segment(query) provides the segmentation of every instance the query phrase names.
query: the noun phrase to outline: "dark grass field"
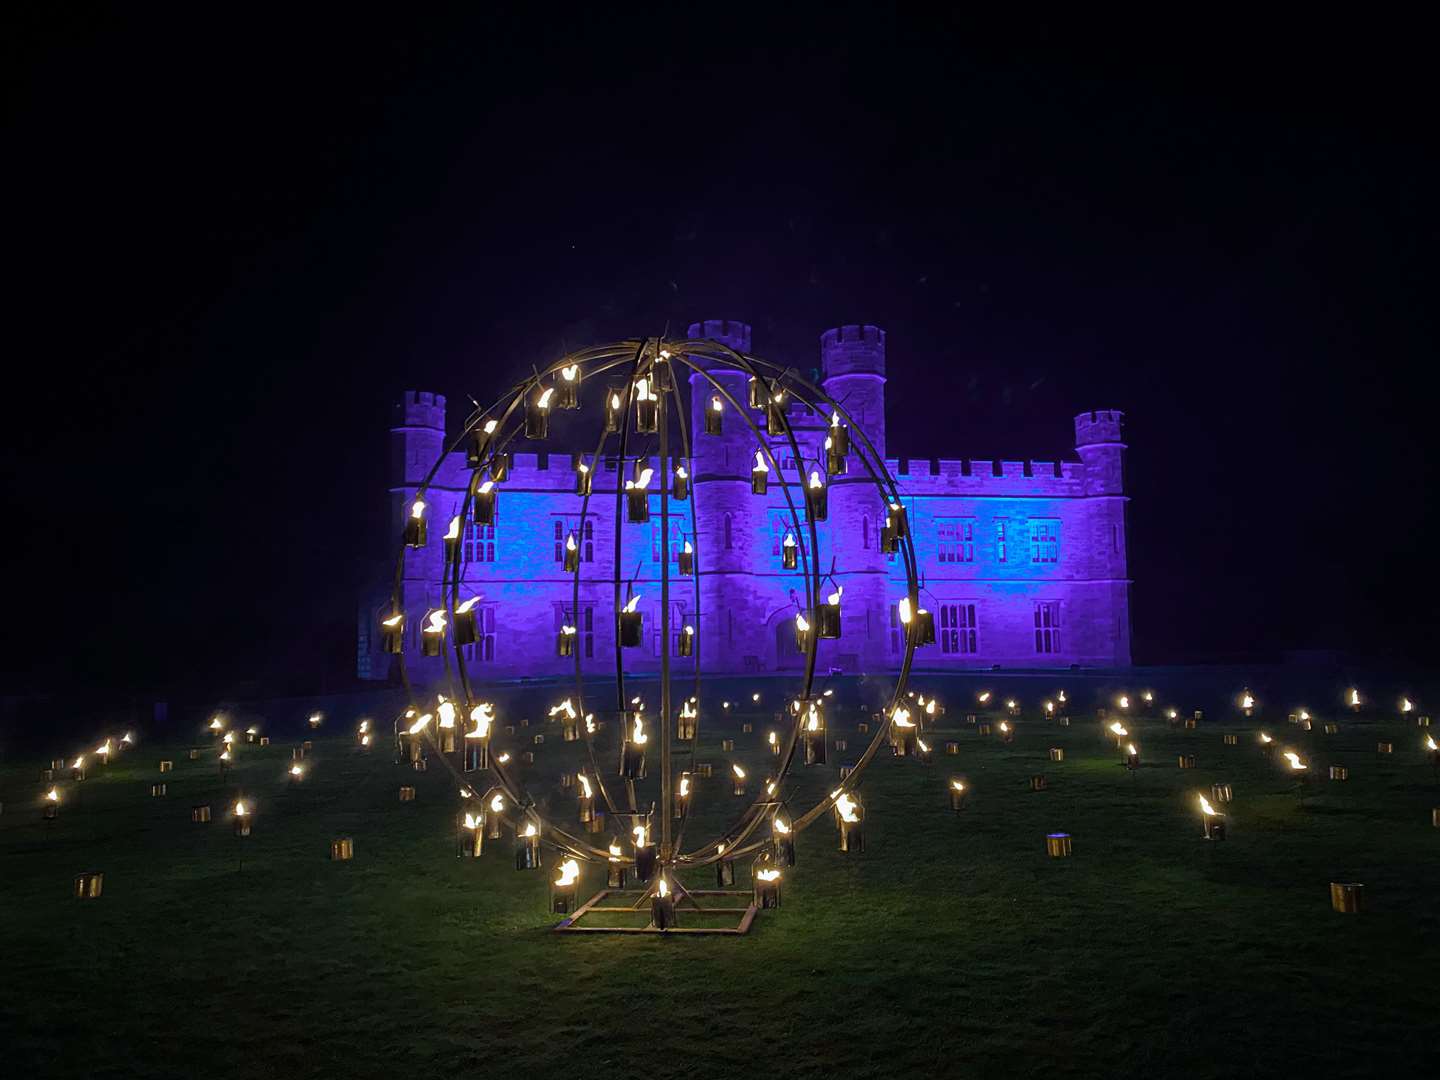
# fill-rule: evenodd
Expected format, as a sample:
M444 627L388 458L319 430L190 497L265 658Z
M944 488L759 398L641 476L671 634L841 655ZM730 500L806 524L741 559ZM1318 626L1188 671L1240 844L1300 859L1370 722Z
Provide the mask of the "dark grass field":
M147 743L65 792L62 816L48 833L40 822L38 760L9 760L0 776L0 1056L7 1076L646 1076L1400 1076L1434 1071L1440 833L1430 822L1440 786L1420 747L1422 732L1395 719L1339 717L1340 734L1306 733L1271 715L1266 728L1311 763L1308 797L1257 750L1253 724L1204 722L1197 731L1171 730L1161 718L1130 720L1145 762L1134 776L1121 769L1091 710L1064 729L1027 711L1012 746L978 735L957 690L933 739L933 764L882 756L864 777L867 853L844 857L827 818L802 835L781 910L762 912L748 938L556 935L545 906L553 856L542 873L515 872L508 838L478 861L455 858L456 785L438 765L420 776L395 764L386 734L369 754L354 749L353 716L331 716L317 737L306 780L292 790L283 779L298 732L267 748L243 747L229 785L221 785L211 750L190 763L183 744ZM738 806L720 772L734 758L763 775L768 710L748 736L710 724L700 758L715 763L716 777L699 783L692 840L707 838ZM525 780L559 817L574 817L557 777L582 755L551 726L518 729L512 749L545 731ZM842 708L830 726L851 748L796 779L793 804L803 810L860 748L856 711ZM1234 785L1226 842L1203 842L1194 795L1220 780ZM1366 883L1366 913L1338 916L1328 905L1331 879ZM253 834L240 848L225 810L239 786L256 805ZM72 900L72 876L92 868L106 873L101 900ZM974 793L962 814L948 810L945 783L963 775ZM1073 858L1047 858L1045 833L1073 833ZM329 841L353 836L354 861L328 862ZM211 801L215 823L191 825L189 807ZM1330 763L1349 766L1348 783L1326 780ZM1043 771L1050 790L1030 792L1027 778ZM418 787L415 803L397 801L401 782ZM1178 769L1180 752L1196 754L1197 770ZM148 785L163 778L169 795L151 799ZM1394 741L1394 755L1376 756L1380 738ZM724 735L738 740L734 756L718 749ZM591 867L583 896L603 883Z

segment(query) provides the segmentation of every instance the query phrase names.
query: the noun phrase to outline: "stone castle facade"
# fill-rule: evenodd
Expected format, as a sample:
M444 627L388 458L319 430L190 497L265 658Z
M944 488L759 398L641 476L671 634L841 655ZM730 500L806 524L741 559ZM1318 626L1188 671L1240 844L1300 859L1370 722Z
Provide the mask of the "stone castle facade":
M1121 412L1102 410L1076 416L1074 461L886 460L906 503L923 585L920 603L935 614L937 643L915 653L922 669L1122 667L1131 661ZM757 445L747 425L731 421L719 436L698 435L711 388L693 374L687 426L694 444L692 490L697 528L691 529L690 506L672 502L671 536L661 536L657 494L649 524L622 523L622 575L641 595L646 643L626 652L627 670L659 670L659 559L672 559L672 628L695 626L701 665L707 673L798 670L793 617L805 598L801 572L782 568L781 542L793 528L779 478L772 475L767 496L751 494L750 469ZM495 525L465 528L462 598L477 597L479 642L465 647L471 678L565 677L575 662L556 653L560 625L575 626L583 668L600 676L614 670L613 518L617 463L596 462L590 512L581 529L570 445L514 452L509 476L500 484ZM903 566L880 550L883 501L863 469L852 461L849 474L829 479L829 519L818 526L821 565L843 589L841 639L821 641L817 669L857 673L894 667L904 652L896 608L905 591ZM824 332L819 347L823 386L885 454L886 334L879 327L851 325ZM421 680L441 675L442 660L421 658L417 634L427 611L441 605L442 533L461 503L470 478L463 451L449 454L427 494L432 510L427 547L405 552L406 661ZM396 536L420 483L447 445L447 409L442 395L407 391L391 433L393 469L389 490ZM388 679L393 658L381 652L377 623L390 612L388 596L361 611L359 670L363 678ZM789 414L806 464L817 460L826 433L823 420L798 407ZM745 353L751 351L751 327L730 320L690 326L689 337L715 339ZM561 568L565 539L574 532L582 552L580 604L573 609L573 577ZM674 561L686 540L694 544L700 584L698 611L692 578L676 578ZM746 397L746 377L718 367L711 372L742 403ZM794 462L776 450L800 507ZM691 659L674 659L673 670L690 671ZM596 401L587 401L586 418L597 416ZM594 446L594 424L582 440ZM581 394L602 392L593 382Z

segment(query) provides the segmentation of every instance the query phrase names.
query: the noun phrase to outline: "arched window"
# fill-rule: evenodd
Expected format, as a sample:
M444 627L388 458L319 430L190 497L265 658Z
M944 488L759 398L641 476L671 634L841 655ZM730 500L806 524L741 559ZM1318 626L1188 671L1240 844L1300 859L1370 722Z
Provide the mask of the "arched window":
M725 550L733 550L733 518L731 513L728 512L724 514L724 546Z
M870 549L870 519L868 515L862 515L862 547L865 551Z

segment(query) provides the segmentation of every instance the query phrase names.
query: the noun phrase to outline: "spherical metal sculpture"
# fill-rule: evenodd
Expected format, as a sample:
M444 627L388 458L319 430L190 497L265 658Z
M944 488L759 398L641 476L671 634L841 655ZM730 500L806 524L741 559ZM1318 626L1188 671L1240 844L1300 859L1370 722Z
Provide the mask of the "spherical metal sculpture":
M411 705L396 730L412 751L426 738L480 812L466 815L472 854L504 824L517 836L517 868L538 866L542 844L562 853L563 898L552 893L553 911L572 913L578 863L605 865L612 883L634 875L652 906L652 929L671 929L676 924L677 872L716 864L717 883L732 881L735 861L756 858L756 907L779 904L779 876L794 860L794 836L827 815L836 821L841 851L863 851L858 782L882 746L913 755L923 714L910 715L906 689L915 648L934 640L933 617L920 606L916 556L900 494L880 454L843 405L797 373L715 341L645 338L581 350L564 357L475 413L426 475L405 519L391 612L381 627L386 650L394 655ZM443 607L428 612L419 636L423 656L443 656L448 691L435 707L420 703L405 659L402 583L406 547L424 547L428 533L426 493L449 454L464 449L470 476L456 522L494 523L515 438L545 439L552 410L580 408L586 389L604 376L603 417L590 463L615 458L613 594L615 627L615 716L620 728L619 769L601 767L574 626L560 627L555 654L574 667L574 687L560 711L567 739L583 739L589 767L579 778L580 833L542 813L504 756L488 752L494 709L477 696L464 650L476 638L475 613L459 596L466 566L455 522L444 540ZM626 690L626 651L644 640L643 616L632 588L624 579L626 523L652 521L651 499L658 494L658 520L667 553L672 519L688 520L691 536L699 535L692 489L694 440L719 435L731 423L743 423L755 440L751 491L761 495L778 485L788 522L782 565L804 577L803 608L795 614L796 645L805 658L800 683L785 712L787 730L771 736L775 772L720 834L692 847L684 843L704 716L718 712L702 687L703 638L694 626L672 627L671 590L686 590L699 612L706 551L688 542L675 560L660 558L660 696L658 733ZM825 697L815 694L818 641L841 636L841 588L825 593L837 570L823 571L818 523L828 520L828 477L858 473L873 487L881 551L898 556L906 584L896 608L904 631L904 653L880 723L854 763L824 797L797 815L785 809L786 782L794 765L826 762ZM575 491L580 529L605 512L592 486L592 467L577 457ZM795 410L829 420L823 445L807 463L791 420ZM693 392L707 395L700 432L688 431L676 367L689 371ZM628 853L587 839L606 816L635 839ZM579 611L583 564L570 534L562 564L573 579L573 611ZM672 639L677 656L693 658L693 690L687 696L671 670ZM658 779L658 805L644 806L635 790L649 776ZM645 468L651 454L634 452L641 437L658 442L658 469ZM736 382L715 377L726 371L747 377L747 401L736 398ZM744 771L735 765L734 792L746 792ZM658 771L649 758L658 743Z

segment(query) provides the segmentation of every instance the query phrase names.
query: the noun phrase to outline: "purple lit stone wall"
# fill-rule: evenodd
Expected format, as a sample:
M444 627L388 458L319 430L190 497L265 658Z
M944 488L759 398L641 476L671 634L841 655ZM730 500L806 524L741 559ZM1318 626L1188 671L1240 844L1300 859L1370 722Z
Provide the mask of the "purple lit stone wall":
M924 585L921 604L935 612L939 642L916 655L924 669L1012 667L1127 666L1130 654L1121 412L1096 410L1075 418L1077 461L887 460L907 504ZM583 666L599 674L613 670L614 598L612 582L615 470L598 466L591 505L593 560L582 564L580 612L571 612L572 582L557 557L556 537L577 529L579 509L567 445L547 454L516 452L510 478L500 486L498 524L471 562L460 597L478 596L494 634L471 652L471 672L475 677L564 676L574 663L556 656L555 634L562 621L579 625ZM673 626L696 625L702 666L709 672L782 671L800 667L790 628L804 593L801 573L783 571L777 545L790 519L779 476L772 473L768 497L752 496L748 485L756 439L728 405L722 437L697 436L714 386L699 373L690 376L697 536L691 536L688 505L672 503L678 530L694 543L701 574L701 610L697 613L690 579L672 578ZM897 663L902 650L891 609L905 589L902 565L878 550L884 508L878 492L852 453L849 475L830 480L829 521L818 526L821 568L836 564L835 582L844 586L843 637L820 643L820 670L869 671ZM885 451L885 332L873 326L844 326L821 335L821 363L825 389L860 421L879 454ZM429 547L405 554L404 595L410 634L407 659L420 679L440 675L441 661L420 659L414 638L426 610L440 605L441 537L461 502L468 475L462 454L451 454L429 492ZM442 395L407 392L392 432L392 511L396 534L420 480L444 448L446 416ZM645 616L646 647L627 651L627 670L659 669L659 498L653 495L651 524L622 524L624 577L641 567L636 584ZM751 328L735 321L708 321L688 331L749 352ZM791 414L804 459L814 462L825 436L823 423L798 409ZM360 673L384 678L391 658L378 653L378 638L361 627ZM747 380L738 372L709 372L743 405ZM597 384L586 384L581 398L598 425ZM791 463L782 459L797 508L804 504ZM388 608L388 598L370 605L371 627ZM673 658L674 671L692 671L690 659Z

